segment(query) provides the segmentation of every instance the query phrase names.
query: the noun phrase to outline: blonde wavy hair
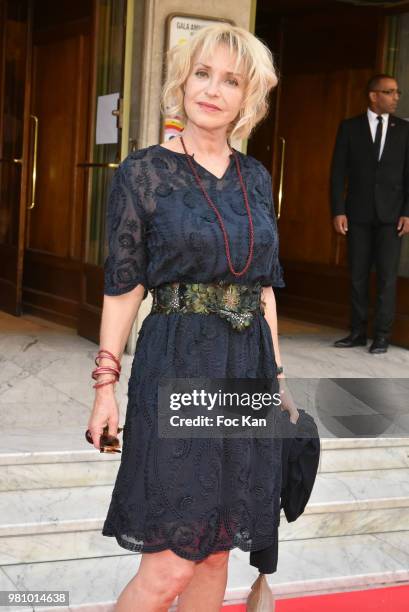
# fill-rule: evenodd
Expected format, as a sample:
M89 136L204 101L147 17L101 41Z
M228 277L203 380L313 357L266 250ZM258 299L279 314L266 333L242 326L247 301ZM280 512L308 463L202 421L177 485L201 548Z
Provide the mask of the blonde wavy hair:
M184 85L190 73L194 58L201 53L206 57L211 56L215 49L222 44L227 45L231 53L236 55L234 72L238 71L239 67L243 70L245 77L245 85L243 103L237 118L228 128L228 138L247 139L253 129L267 115L269 104L269 91L277 85L278 80L272 53L264 43L245 29L225 22L221 22L204 27L196 33L185 44L173 46L167 53L167 70L165 82L162 90L161 103L162 113L167 116L179 116L185 124L187 118L184 106Z

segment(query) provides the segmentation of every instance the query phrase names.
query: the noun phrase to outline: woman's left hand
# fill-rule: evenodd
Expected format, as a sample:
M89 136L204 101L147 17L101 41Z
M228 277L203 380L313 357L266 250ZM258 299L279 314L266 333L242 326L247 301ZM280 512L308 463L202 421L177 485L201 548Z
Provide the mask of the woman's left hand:
M281 401L281 411L285 410L289 412L290 417L290 421L294 424L296 424L298 420L299 414L287 384L286 383L284 373L277 376L279 383L279 390Z

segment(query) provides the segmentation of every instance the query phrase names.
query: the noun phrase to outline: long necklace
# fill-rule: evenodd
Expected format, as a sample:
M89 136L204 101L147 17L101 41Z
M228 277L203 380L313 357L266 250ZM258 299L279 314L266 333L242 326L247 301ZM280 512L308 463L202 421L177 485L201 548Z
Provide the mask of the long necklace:
M216 214L218 220L223 234L226 255L230 271L234 276L239 277L246 273L249 267L253 257L254 235L253 223L246 190L241 172L238 157L235 151L229 146L235 160L237 172L243 195L249 221L249 252L245 266L241 271L234 270L231 258L228 237L221 215L212 201L205 188L196 170L188 153L182 135L181 138L181 142L191 169L194 176L208 203L212 208Z

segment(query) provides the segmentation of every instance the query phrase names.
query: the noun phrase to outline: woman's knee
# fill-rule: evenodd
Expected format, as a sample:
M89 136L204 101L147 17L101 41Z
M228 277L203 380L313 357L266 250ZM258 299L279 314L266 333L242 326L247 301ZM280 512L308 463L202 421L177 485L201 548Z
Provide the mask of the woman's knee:
M158 553L143 553L139 573L139 579L144 581L152 591L176 595L184 589L193 577L195 569L195 565L194 561L184 559L169 550L165 550Z
M179 588L184 589L193 577L195 570L195 562L182 559L179 559L175 562L173 562L171 568L166 568L165 577L169 585L175 585Z
M229 555L230 551L218 551L220 552L210 554L206 558L199 562L200 566L202 564L209 569L220 570L224 569L228 565Z

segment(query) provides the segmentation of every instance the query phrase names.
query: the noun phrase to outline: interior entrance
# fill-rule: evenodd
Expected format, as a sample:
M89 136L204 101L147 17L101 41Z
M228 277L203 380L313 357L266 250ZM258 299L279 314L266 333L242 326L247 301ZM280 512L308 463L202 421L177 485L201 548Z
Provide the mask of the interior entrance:
M127 7L134 2L123 0L84 0L80 2L44 0L0 0L0 32L3 43L0 53L0 309L15 315L31 313L77 329L81 335L97 341L103 282L102 264L105 256L105 211L107 190L113 171L126 151L122 149L122 118ZM97 109L102 96L105 101L105 114L97 131ZM108 140L105 133L108 123L110 127Z
M334 0L278 0L272 3L267 0L258 0L256 34L268 43L275 56L280 78L269 118L257 131L249 144L248 151L262 161L273 174L276 210L279 217L280 252L285 271L286 288L280 292L279 303L282 315L348 328L349 322L349 281L347 263L346 239L332 230L329 199L330 164L338 126L342 119L365 112L367 107L365 85L373 73L390 71L398 75L388 58L397 45L393 21L409 9L409 3L396 8L379 7L371 3ZM398 283L397 310L392 341L409 348L409 275L402 272L409 267L403 265ZM406 77L401 70L400 87L406 91ZM397 114L403 117L408 116L400 104Z
M90 121L89 95L91 71L92 1L56 3L41 0L33 5L31 60L30 149L32 164L32 180L28 190L29 200L27 211L23 278L22 307L24 311L43 315L51 312L64 323L76 327L80 300L81 260L81 248L84 241L84 201L83 176L76 164L86 158L87 142L87 131Z
M2 29L6 43L2 59L2 161L0 170L2 191L2 222L1 249L8 252L7 269L2 269L2 308L18 316L23 311L50 317L72 327L76 327L80 300L81 250L84 240L84 216L85 208L83 178L77 167L78 162L85 159L87 154L87 130L90 121L91 45L93 14L92 1L54 3L49 0L38 0L34 3L19 0L12 2L2 2ZM16 128L10 135L9 121L14 121Z

